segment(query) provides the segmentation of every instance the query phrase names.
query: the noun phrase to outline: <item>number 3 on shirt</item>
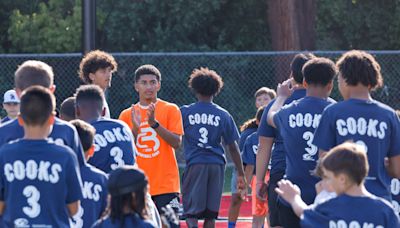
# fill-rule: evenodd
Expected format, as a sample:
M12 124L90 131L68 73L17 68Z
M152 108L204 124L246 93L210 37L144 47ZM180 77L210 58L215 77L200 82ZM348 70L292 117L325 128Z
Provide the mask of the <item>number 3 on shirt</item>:
M207 144L208 142L208 131L205 127L201 127L199 130L200 135L199 142L197 145L200 147L204 148L204 147L208 148L203 144Z
M308 131L307 131L303 133L303 139L307 141L308 148L307 146L305 149L306 153L304 154L303 155L303 160L306 161L315 161L315 158L312 156L315 156L317 154L318 150L318 148L314 145L312 143L314 136L312 132Z
M29 185L25 187L23 191L23 195L27 197L27 202L29 206L30 207L27 206L23 207L23 211L28 217L33 218L37 217L40 214L41 210L40 204L38 202L40 198L40 193L37 189L37 188L31 185Z
M118 168L119 167L123 166L125 164L123 159L123 151L118 147L113 147L110 151L110 155L113 157L116 164L111 164L111 169L114 170Z

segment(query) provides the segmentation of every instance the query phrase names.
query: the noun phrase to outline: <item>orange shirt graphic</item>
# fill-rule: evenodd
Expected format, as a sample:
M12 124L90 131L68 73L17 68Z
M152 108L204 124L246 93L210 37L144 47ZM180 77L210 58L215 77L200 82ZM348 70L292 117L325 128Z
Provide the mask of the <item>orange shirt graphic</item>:
M154 129L149 126L147 116L147 106L142 106L137 103L133 106L139 115L140 125L136 139L137 155L136 160L139 167L145 172L148 177L150 186L150 194L153 196L168 193L180 193L180 188L179 173L174 148L161 138ZM155 118L159 123L162 126L171 132L179 135L183 135L182 117L179 108L174 104L158 99L155 105ZM132 127L132 107L131 107L121 112L119 119L128 124L131 129Z

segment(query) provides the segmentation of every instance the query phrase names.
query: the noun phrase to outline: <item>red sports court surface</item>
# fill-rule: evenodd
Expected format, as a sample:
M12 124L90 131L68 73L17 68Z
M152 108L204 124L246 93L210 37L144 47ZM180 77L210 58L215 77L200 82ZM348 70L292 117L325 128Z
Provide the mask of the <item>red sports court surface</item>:
M251 206L251 197L249 197L249 201L243 202L241 208L239 218L236 225L237 228L251 228L252 223ZM216 227L219 228L227 228L228 222L227 220L228 216L229 208L231 199L231 195L223 195L222 200L221 198L221 203L218 220L216 222ZM181 227L183 228L187 228L185 221L181 221ZM199 227L202 227L203 222L199 220ZM266 223L263 227L268 228L267 224Z

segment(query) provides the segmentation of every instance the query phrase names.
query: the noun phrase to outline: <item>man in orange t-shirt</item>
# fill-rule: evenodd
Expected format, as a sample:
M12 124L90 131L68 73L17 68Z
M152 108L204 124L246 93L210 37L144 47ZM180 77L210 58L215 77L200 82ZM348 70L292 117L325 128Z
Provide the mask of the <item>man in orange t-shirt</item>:
M175 150L181 146L183 132L182 117L179 108L175 104L167 102L157 98L157 93L161 87L161 75L158 69L152 65L142 65L135 72L135 89L139 95L139 102L124 110L120 114L119 119L123 121L129 125L136 139L137 155L137 164L142 169L148 177L150 186L150 193L160 213L164 212L160 208L170 205L177 213L179 208L179 198L180 186L179 173L175 154Z

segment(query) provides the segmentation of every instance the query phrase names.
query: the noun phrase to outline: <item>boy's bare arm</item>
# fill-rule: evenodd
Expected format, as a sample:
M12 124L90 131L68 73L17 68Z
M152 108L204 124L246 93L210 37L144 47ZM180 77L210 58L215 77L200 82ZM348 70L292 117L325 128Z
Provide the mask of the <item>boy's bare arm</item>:
M298 217L302 217L301 216L304 212L304 210L308 208L307 204L303 201L300 194L300 190L298 186L293 184L288 180L282 180L278 182L278 186L275 190L279 196L280 196L289 203L291 204L293 210Z
M74 202L73 202L67 205L67 208L69 212L69 215L72 217L77 213L80 205L80 201L79 200Z
M388 164L386 168L390 176L394 177L395 178L400 178L400 155L396 155L398 156L395 156L388 158Z

